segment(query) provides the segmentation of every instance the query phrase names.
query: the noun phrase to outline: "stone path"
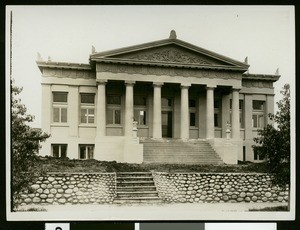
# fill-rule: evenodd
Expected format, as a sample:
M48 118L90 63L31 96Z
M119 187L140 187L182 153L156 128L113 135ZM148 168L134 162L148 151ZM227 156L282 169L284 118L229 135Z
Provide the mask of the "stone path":
M274 220L279 213L279 212L263 212L249 211L249 209L258 208L273 207L287 205L287 203L280 202L266 203L209 203L187 204L176 203L168 204L123 204L83 205L64 205L24 206L21 208L38 207L42 207L46 209L46 212L35 212L34 214L31 212L16 212L12 214L19 219L26 219L26 215L28 220L40 220L40 218L58 220L136 220L202 220L230 220L249 219ZM279 217L283 214L282 218L290 212L281 212L280 213Z

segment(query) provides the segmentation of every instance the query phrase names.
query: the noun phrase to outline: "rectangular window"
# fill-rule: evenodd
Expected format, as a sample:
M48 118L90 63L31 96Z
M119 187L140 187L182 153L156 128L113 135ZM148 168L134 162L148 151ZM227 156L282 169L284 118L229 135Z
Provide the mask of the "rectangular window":
M214 99L214 127L221 127L221 101L220 99L216 99L215 101Z
M217 113L215 113L214 116L214 125L215 127L219 127L219 117Z
M193 107L192 108L196 107L196 101L193 99L189 99L189 107Z
M172 105L172 99L170 98L163 98L165 97L161 98L161 106L164 107L171 107Z
M253 101L252 105L253 103L253 110L264 110L264 101L254 100Z
M81 111L80 115L81 119L80 118L81 123L89 124L93 124L95 121L95 94L91 94L83 93L85 94L80 94L81 100L80 98L81 106Z
M219 109L220 108L220 104L221 104L220 100L214 100L214 107L215 109Z
M56 158L63 158L67 157L67 144L52 144L52 156Z
M144 125L148 124L146 122L146 111L142 109L135 108L134 113L134 120L138 122L138 125Z
M107 104L112 105L121 105L121 96L117 95L110 95L108 96L107 97Z
M239 118L240 128L244 128L244 117L243 110L244 112L243 106L244 102L243 100L239 100ZM230 99L230 123L232 123L231 117L232 115L232 99Z
M107 111L107 119L106 117L107 121L107 124L121 124L121 110L119 109L112 108L108 108Z
M196 100L194 99L189 99L189 125L193 127L196 127L197 126L196 119Z
M60 102L67 103L67 95L69 95L65 92L53 92L53 102Z
M258 154L258 152L254 150L254 160L264 160L264 158Z
M107 98L107 105L106 120L106 124L119 125L121 124L121 96L119 95L108 95Z
M146 97L145 96L141 96L137 95L138 96L134 96L134 105L141 106L146 106Z
M53 122L58 123L67 123L67 119L68 93L64 92L53 92L53 106L52 112L53 110L53 116L52 118Z
M190 126L196 126L196 116L195 112L190 112Z
M79 145L79 159L85 160L86 159L94 159L94 145Z
M253 106L252 122L252 126L253 128L257 128L259 129L264 128L264 118L265 120L264 111L264 101L253 100L252 106Z
M264 128L264 115L260 114L253 114L252 119L252 124L253 128Z
M147 97L142 95L135 95L134 100L134 121L139 122L136 124L141 125L147 125L147 118L146 114L147 108Z

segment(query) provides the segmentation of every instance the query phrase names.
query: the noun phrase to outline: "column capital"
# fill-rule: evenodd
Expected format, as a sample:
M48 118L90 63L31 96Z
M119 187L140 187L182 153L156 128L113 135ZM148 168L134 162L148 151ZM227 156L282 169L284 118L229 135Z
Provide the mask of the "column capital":
M179 87L183 88L187 88L191 87L191 83L181 83L181 86Z
M125 85L133 85L137 82L136 81L126 80L125 83Z
M234 87L236 88L232 88L231 91L234 92L238 92L242 89L240 88Z
M161 86L165 84L162 82L153 82L153 86L156 87L163 87Z
M105 85L106 84L108 80L104 79L99 79L97 80L96 81L97 85Z
M208 85L207 84L206 89L212 89L212 90L216 88L216 86L214 85Z

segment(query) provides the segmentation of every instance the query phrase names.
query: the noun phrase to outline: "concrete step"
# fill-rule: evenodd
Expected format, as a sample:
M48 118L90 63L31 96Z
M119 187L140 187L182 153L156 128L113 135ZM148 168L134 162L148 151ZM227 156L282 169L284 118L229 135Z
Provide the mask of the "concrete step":
M153 180L152 176L150 177L134 176L130 176L132 177L126 176L120 177L118 175L117 179L117 182L128 181L151 181Z
M147 191L156 191L156 187L154 185L152 186L124 186L120 187L120 185L117 189L117 192L132 192Z
M148 203L146 204L155 203L161 203L163 202L161 198L157 197L145 197L129 198L124 197L120 198L115 198L113 202L117 204L132 203Z
M117 180L117 187L132 186L138 187L141 186L154 186L154 181L126 181L118 182Z
M158 197L158 192L156 191L140 191L136 192L138 191L130 192L121 192L117 191L117 198L124 197L136 198L139 197Z

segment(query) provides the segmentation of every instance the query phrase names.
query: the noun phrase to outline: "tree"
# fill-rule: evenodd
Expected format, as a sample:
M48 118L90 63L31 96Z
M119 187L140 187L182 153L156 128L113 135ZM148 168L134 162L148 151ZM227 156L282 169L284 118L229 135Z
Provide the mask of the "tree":
M253 138L257 145L252 147L258 154L266 159L268 170L272 176L272 180L273 184L279 185L280 187L284 187L290 183L290 84L285 84L281 92L283 98L277 103L278 107L278 111L274 114L269 114L269 118L276 123L275 127L269 124L263 129L258 131L258 137Z
M35 129L29 126L28 123L34 121L34 116L27 114L25 105L21 104L21 100L17 96L21 93L22 89L14 85L14 81L11 81L11 170L12 174L11 183L11 193L12 197L11 202L13 208L17 207L18 203L21 193L29 189L30 189L30 185L40 173L36 164L38 159L37 154L40 147L40 143L46 140L49 136L48 134L44 133L39 129Z

